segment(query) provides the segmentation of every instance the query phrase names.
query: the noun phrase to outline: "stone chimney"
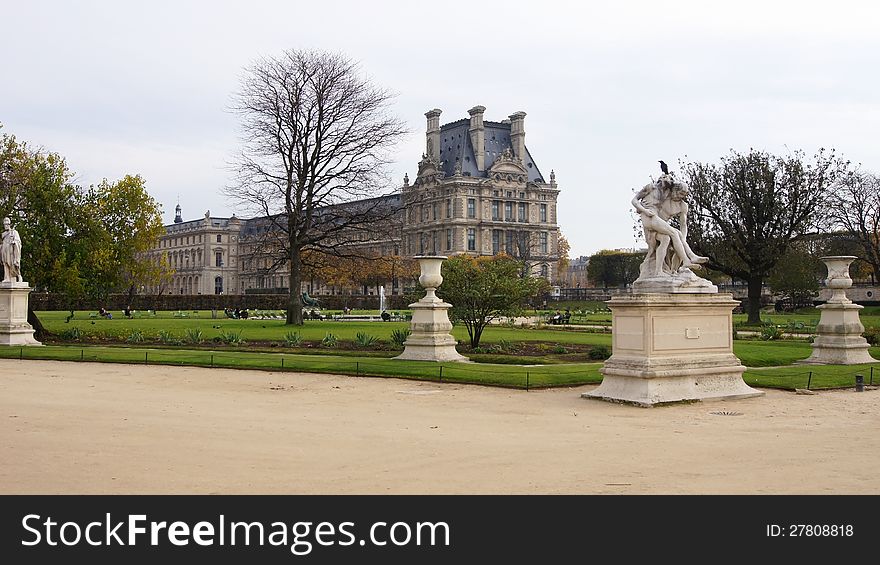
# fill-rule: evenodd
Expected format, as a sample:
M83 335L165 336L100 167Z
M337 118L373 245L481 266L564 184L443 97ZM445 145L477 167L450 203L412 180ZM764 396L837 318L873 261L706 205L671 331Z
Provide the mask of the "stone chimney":
M439 117L442 111L436 108L427 112L425 115L427 119L426 142L426 154L429 159L439 161L440 155L440 130Z
M486 108L483 106L478 105L469 110L470 120L469 133L475 156L477 170L481 171L485 169L485 129L483 123L483 114Z
M511 143L514 155L518 160L523 161L525 156L525 139L524 120L526 113L521 111L513 113L509 116L511 125Z

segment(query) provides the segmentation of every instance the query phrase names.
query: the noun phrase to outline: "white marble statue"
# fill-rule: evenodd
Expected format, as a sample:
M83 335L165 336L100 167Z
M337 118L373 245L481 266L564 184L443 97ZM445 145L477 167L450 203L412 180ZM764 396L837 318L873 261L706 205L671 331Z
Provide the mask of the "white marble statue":
M12 227L10 219L7 217L3 219L3 225L2 244L0 244L0 258L2 260L4 271L4 277L2 282L23 282L20 265L21 257L21 240L17 231Z
M386 310L386 299L384 285L379 287L379 299L380 307L379 305L380 314Z
M632 199L633 206L639 212L648 249L645 259L640 268L640 275L632 287L637 290L648 291L717 292L717 288L708 281L697 276L690 269L708 263L708 258L697 255L686 242L689 187L669 174L663 174L655 181L644 186ZM671 222L674 217L680 227L675 227Z

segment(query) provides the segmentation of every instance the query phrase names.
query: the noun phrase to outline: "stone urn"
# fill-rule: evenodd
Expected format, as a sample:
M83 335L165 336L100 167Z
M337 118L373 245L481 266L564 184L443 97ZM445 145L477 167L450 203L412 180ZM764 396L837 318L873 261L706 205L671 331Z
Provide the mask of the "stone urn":
M810 364L840 364L844 365L877 363L868 352L870 345L862 335L865 329L860 320L859 311L864 307L854 303L846 297L845 290L853 285L849 273L849 265L857 258L853 256L827 256L821 258L828 270L825 286L832 291L832 295L825 304L817 306L821 313L819 323L816 330L817 335L812 343L813 351L810 357L800 362Z
M435 292L442 282L441 265L447 256L416 256L420 263L421 273L418 281L426 290L426 295L418 301L409 305L413 312L410 327L411 333L405 342L404 352L393 359L410 360L443 361L467 361L467 358L458 353L456 349L457 340L449 333L453 327L448 317L447 310L453 306L436 296Z
M426 295L421 300L421 302L442 302L435 294L436 289L441 285L443 280L441 272L442 262L448 258L445 256L416 256L415 258L419 261L420 265L421 273L419 277L419 282L426 290Z
M827 302L835 304L850 303L850 300L846 297L845 290L852 286L852 280L849 274L849 266L858 257L854 256L827 256L819 258L825 263L828 273L827 277L824 282L826 287L832 290L832 296Z

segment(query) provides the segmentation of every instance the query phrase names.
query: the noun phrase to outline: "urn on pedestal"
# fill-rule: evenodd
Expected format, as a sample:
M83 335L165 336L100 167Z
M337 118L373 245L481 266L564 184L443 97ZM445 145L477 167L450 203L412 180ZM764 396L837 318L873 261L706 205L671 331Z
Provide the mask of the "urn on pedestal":
M858 257L852 256L827 256L820 259L825 263L828 273L825 282L826 287L832 290L832 296L825 304L818 307L821 313L811 356L800 363L815 364L855 364L874 363L877 361L867 352L870 346L862 335L865 329L860 321L859 312L863 307L852 302L846 295L845 290L853 285L849 272L849 266Z
M426 290L426 296L409 306L412 310L411 333L405 343L405 351L394 359L442 361L467 361L467 358L459 354L456 349L456 339L449 333L453 326L448 317L448 309L453 307L436 296L436 290L442 283L441 265L447 256L416 256L421 268L420 283Z

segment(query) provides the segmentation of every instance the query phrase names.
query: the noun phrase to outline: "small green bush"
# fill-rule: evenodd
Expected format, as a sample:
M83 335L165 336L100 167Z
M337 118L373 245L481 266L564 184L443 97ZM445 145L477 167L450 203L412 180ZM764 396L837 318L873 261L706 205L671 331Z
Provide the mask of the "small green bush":
M64 330L60 332L59 336L62 340L69 341L76 341L80 340L83 336L83 331L78 327L75 326Z
M284 338L285 346L290 347L296 347L302 344L302 335L298 332L287 332Z
M369 335L362 332L357 332L355 342L360 347L368 347L374 345L379 340L374 336Z
M322 340L320 345L332 348L338 346L338 338L334 335L332 333L328 332Z
M611 356L611 352L607 346L601 345L596 345L591 348L588 353L588 358L592 360L606 360Z
M201 329L197 328L188 328L185 333L185 339L186 343L191 344L197 345L202 343L204 339Z
M171 332L163 329L158 332L158 336L159 340L162 344L171 345L177 345L181 343L181 341L176 335Z
M126 339L126 343L143 343L145 340L143 332L139 330L135 330L130 333Z
M392 331L391 335L390 340L393 345L397 347L404 347L406 341L412 332L408 327L403 329L396 329Z
M556 345L553 349L553 353L558 354L566 354L569 352L568 351L564 346L560 345Z
M771 324L767 324L762 327L761 334L760 336L762 340L767 341L774 340L778 340L782 338L783 334L782 330L775 325Z
M240 345L244 343L242 336L242 331L240 330L237 332L231 331L227 332L222 329L219 333L219 338L221 342L226 344L233 345Z
M880 328L873 327L871 328L867 328L863 334L868 343L872 346L880 345Z

